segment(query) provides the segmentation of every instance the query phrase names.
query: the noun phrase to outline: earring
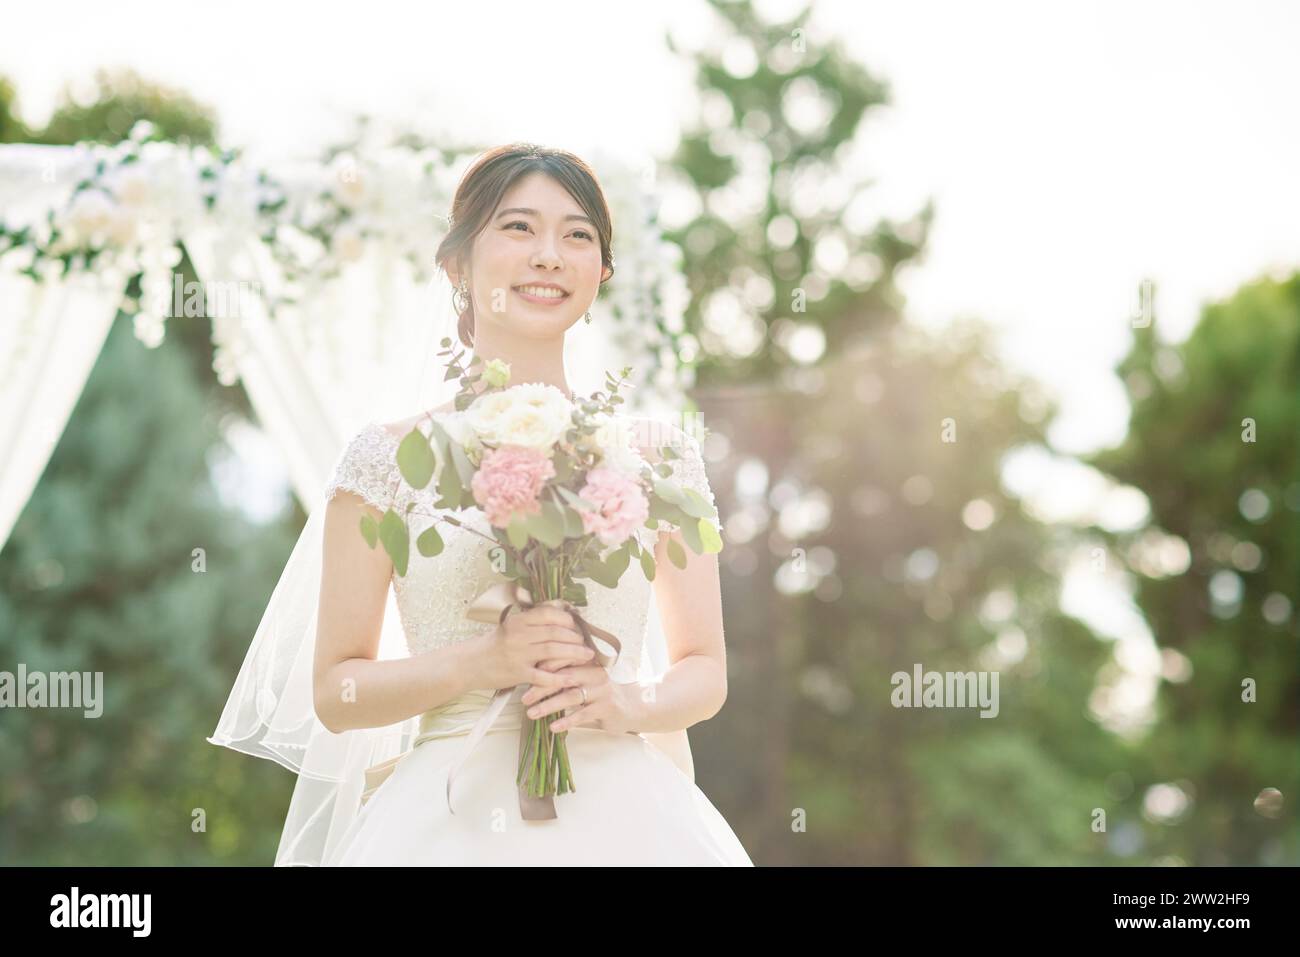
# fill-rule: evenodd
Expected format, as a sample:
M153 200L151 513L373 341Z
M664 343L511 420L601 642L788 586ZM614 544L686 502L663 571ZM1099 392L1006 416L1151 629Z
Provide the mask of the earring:
M589 310L585 315L584 319L587 324L591 324L593 320Z
M464 313L469 307L470 303L468 293L468 288L466 280L462 278L458 286L453 292L453 307L457 314Z

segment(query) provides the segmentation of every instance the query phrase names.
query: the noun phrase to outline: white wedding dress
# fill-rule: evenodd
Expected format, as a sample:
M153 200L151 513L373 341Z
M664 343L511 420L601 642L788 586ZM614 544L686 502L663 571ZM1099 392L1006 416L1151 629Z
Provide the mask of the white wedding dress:
M416 745L397 760L395 769L365 796L360 811L323 862L327 866L374 865L751 865L752 861L729 825L665 745L653 743L657 736L575 727L566 735L575 791L553 797L557 818L524 821L519 810L516 774L522 711L515 694L455 773L452 814L446 800L447 775L463 752L470 730L494 697L493 688L468 693L422 716ZM499 578L488 565L489 542L471 532L439 522L445 548L436 557L423 557L413 547L406 576L393 575L393 588L409 654L418 656L492 627L464 616L469 602ZM351 438L326 488L326 500L342 489L352 492L382 511L393 506L400 514L413 502L411 541L433 521L433 487L415 491L401 481L393 459L400 439L374 422ZM634 561L613 590L586 580L588 603L582 617L617 636L624 647L609 672L614 681L636 681L653 588ZM671 460L675 477L713 501L697 441L682 430L654 422L680 439L682 458ZM479 508L454 513L486 535L491 531ZM642 528L649 545L655 533Z

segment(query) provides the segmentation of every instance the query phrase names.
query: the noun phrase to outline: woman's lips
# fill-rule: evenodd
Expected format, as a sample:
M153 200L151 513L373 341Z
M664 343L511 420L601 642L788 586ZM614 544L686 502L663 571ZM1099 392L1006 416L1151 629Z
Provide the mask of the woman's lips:
M566 301L568 297L567 293L557 297L543 297L524 292L519 288L513 288L513 291L529 302L544 305L555 305Z

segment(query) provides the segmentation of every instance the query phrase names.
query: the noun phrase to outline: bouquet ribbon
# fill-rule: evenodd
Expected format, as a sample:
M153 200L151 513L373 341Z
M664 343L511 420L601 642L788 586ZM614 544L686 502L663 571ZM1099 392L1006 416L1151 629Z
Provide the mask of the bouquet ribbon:
M530 592L513 580L494 584L483 591L469 606L465 616L473 620L494 625L503 623L512 610L526 610L535 607ZM529 684L521 684L511 688L498 689L470 732L464 747L447 774L446 798L449 811L454 814L451 797L455 775L512 698L517 698L527 691ZM622 649L617 636L586 621L570 602L563 600L559 606L571 614L583 638L583 643L595 652L593 661L604 667L611 667ZM557 817L552 796L539 797L529 794L525 780L517 784L520 813L523 820L549 820ZM365 789L361 798L363 804L410 751L401 754L365 771ZM525 716L521 718L517 765L521 765L528 747L532 720L555 720L549 716L541 719L529 719ZM602 652L592 637L598 637L614 649L613 655Z

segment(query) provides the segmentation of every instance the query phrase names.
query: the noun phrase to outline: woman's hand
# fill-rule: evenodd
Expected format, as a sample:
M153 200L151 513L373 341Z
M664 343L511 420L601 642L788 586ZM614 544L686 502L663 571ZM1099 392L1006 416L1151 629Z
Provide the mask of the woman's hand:
M475 639L481 643L479 658L481 672L474 686L496 689L528 684L554 691L577 685L578 678L564 671L565 667L590 662L595 653L585 645L572 615L557 602L543 603L529 609L512 611L500 625Z
M567 680L574 680L577 684L556 689L542 684L529 688L521 698L528 718L540 718L569 709L574 710L549 723L550 731L560 732L583 726L614 732L631 732L636 730L637 685L611 682L607 669L598 664L576 664L561 668L556 674Z

